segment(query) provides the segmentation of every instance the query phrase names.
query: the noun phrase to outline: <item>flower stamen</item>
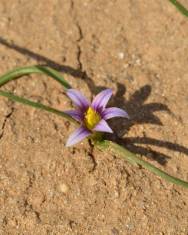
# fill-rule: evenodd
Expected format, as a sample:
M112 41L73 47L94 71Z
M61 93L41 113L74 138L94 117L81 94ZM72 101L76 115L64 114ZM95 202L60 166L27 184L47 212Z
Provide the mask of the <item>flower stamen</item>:
M101 116L91 107L89 107L85 113L84 118L84 123L86 127L90 130L92 130L96 125L97 124L98 124L101 119Z

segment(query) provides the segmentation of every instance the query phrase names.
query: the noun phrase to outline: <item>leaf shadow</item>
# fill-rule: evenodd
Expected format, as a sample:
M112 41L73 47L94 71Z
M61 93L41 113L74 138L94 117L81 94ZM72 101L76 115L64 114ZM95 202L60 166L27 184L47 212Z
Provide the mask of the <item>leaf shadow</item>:
M152 89L150 85L146 85L140 88L134 92L128 101L123 97L126 91L126 87L122 83L117 83L117 91L110 103L111 106L116 106L125 109L129 114L131 118L128 120L116 119L115 121L111 120L112 128L116 129L116 134L112 136L107 135L107 138L111 139L125 146L129 150L134 153L144 155L151 159L155 160L162 165L165 165L170 156L155 150L147 146L150 145L155 146L179 152L188 155L188 148L177 144L148 137L130 137L122 138L130 129L134 125L142 124L146 124L163 125L159 117L155 116L155 112L166 112L171 113L167 105L160 103L153 103L145 104L145 102L151 94ZM28 49L15 44L1 37L0 38L0 44L21 54L31 58L35 60L39 64L48 66L58 70L59 71L70 75L74 77L82 79L87 85L93 95L97 94L101 90L107 87L96 86L94 81L88 76L86 72L79 69L75 69L70 66L66 65L62 65L44 56L32 51Z

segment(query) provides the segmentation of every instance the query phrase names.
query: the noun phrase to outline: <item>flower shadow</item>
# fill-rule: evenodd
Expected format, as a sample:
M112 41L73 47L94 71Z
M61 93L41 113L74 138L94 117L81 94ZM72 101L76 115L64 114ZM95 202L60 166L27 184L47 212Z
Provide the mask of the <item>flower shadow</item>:
M186 150L183 146L182 148L178 145L163 141L152 139L148 137L139 137L135 138L129 137L124 138L124 135L129 131L132 126L142 124L149 124L158 125L162 126L163 125L160 119L155 114L155 112L166 112L172 114L167 105L160 103L153 103L145 104L145 102L149 97L152 90L150 85L146 85L140 88L134 92L128 100L123 97L126 92L126 88L122 83L117 83L117 91L110 104L110 106L120 106L128 112L130 119L128 120L120 118L115 120L111 120L111 125L114 130L116 130L116 136L112 136L113 140L125 146L127 149L136 154L140 154L152 159L163 165L165 165L170 156L154 150L148 145L151 145L161 147L165 147L169 149L178 150L188 154L188 149ZM109 139L111 137L108 135Z
M170 113L171 113L167 105L159 103L153 103L145 104L146 99L147 100L151 93L151 87L150 85L146 85L142 87L137 90L131 95L130 99L126 101L124 97L126 90L125 86L123 84L117 83L117 93L116 93L112 102L111 105L116 106L118 106L120 103L122 108L125 108L130 116L130 120L122 123L122 119L121 121L121 125L119 125L119 129L118 132L121 137L127 132L128 132L131 127L132 126L138 124L145 124L145 123L158 125L162 125L162 123L160 119L156 116L154 112L159 111L164 111Z
M118 106L125 109L130 115L130 120L118 119L111 121L112 127L116 130L116 134L112 136L107 135L107 138L110 138L119 143L123 145L132 152L137 154L141 154L160 163L160 164L164 165L170 157L169 156L158 151L154 150L149 146L155 146L168 149L168 150L175 151L188 155L188 149L183 146L177 144L148 137L130 137L122 138L130 129L134 125L143 124L147 124L162 125L161 120L154 113L160 111L171 113L167 105L159 103L154 103L144 104L150 95L152 90L150 85L146 85L140 88L134 92L128 101L123 97L126 91L126 87L122 83L117 83L117 91L115 95L110 103L111 106ZM86 72L78 69L75 69L70 66L60 64L44 56L34 52L26 48L22 47L10 42L4 38L0 37L0 44L19 53L35 60L40 64L46 65L56 69L61 72L68 74L74 77L82 79L88 86L92 94L94 95L106 87L96 86L93 80L88 76Z

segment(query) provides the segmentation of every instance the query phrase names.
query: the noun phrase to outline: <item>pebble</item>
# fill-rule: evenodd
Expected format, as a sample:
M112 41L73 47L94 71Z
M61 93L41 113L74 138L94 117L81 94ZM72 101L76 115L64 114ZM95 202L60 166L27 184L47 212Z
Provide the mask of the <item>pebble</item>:
M65 193L67 193L69 189L67 185L63 183L62 183L60 184L59 184L58 188L60 192Z
M124 59L125 56L123 52L119 52L118 55L119 60L120 59Z

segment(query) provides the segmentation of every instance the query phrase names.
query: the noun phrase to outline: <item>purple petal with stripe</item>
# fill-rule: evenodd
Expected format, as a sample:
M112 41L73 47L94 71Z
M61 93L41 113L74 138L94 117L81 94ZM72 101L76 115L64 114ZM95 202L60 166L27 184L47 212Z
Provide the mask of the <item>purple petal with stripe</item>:
M68 89L66 93L76 106L78 106L80 109L85 110L89 107L90 103L78 90L72 89Z
M122 117L129 118L129 116L127 112L122 109L115 107L109 107L111 108L106 108L102 113L101 115L103 119L107 120L114 117Z
M97 111L98 109L105 108L107 103L108 103L108 102L112 95L112 90L110 89L106 89L104 90L97 95L94 99L92 103L92 107Z
M82 127L80 127L73 132L69 137L67 142L66 145L68 147L77 143L81 141L85 138L89 136L91 133L90 131L85 128L81 126Z
M109 126L105 120L101 119L99 123L93 128L94 131L105 132L109 133L113 133L113 131Z
M73 118L78 121L82 121L84 117L83 116L83 112L82 112L79 110L67 110L69 111L64 111L65 113L69 115Z

